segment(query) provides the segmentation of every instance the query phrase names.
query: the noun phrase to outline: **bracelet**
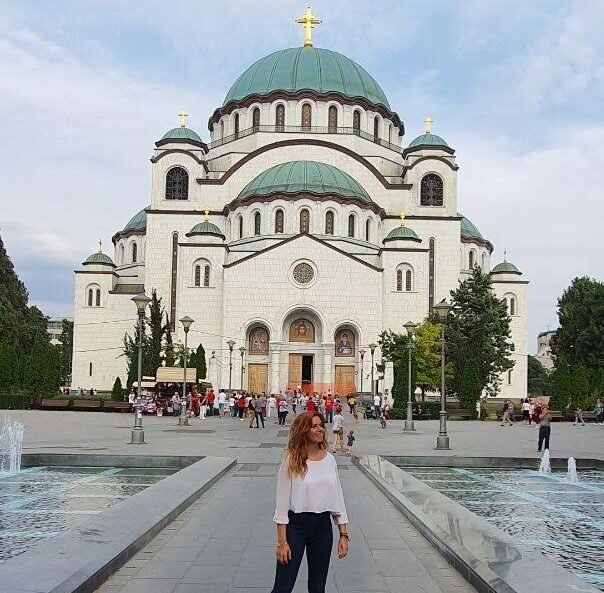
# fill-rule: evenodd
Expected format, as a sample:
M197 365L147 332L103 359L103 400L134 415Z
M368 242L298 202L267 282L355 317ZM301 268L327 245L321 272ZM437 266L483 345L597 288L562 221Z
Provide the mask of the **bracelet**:
M277 542L277 547L290 545L287 543L289 542L279 542L278 544Z
M339 536L342 537L346 538L349 542L350 541L350 537L349 537L348 533L343 533L341 532Z

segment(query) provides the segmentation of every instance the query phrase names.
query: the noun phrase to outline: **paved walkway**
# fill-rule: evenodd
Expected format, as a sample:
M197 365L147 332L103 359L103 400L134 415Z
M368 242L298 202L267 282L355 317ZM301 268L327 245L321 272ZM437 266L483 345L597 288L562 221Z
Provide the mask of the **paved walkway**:
M278 464L260 460L256 463L245 463L240 465L205 494L100 588L97 593L221 593L229 591L268 593L272 587L275 567L274 553L275 529L271 519L274 508L274 493ZM386 592L467 593L475 591L442 558L367 479L346 458L339 468L351 521L350 555L342 561L333 556L327 586L327 593ZM306 591L307 566L304 561L294 592Z

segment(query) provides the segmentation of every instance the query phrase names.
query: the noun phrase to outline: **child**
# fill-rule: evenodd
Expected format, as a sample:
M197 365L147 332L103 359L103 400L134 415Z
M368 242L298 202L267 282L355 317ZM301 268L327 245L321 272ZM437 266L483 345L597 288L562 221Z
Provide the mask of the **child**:
M383 409L380 412L380 417L379 417L382 429L385 429L387 425L385 413Z
M350 430L347 434L347 445L346 454L350 456L352 449L354 441L355 441L354 430Z

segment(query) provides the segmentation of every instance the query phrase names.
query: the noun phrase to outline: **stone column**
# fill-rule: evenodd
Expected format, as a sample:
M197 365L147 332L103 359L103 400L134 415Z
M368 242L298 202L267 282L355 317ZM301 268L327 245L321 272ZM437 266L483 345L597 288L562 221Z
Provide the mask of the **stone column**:
M385 363L384 378L383 384L385 389L383 390L388 389L391 402L391 406L393 401L392 394L392 389L394 377L393 374L393 364L390 360Z
M323 361L322 383L321 390L326 391L330 388L332 393L334 392L332 382L333 384L333 369L332 362L333 358L332 355L334 347L334 343L322 343L323 353Z
M271 342L269 346L270 348L270 379L269 384L271 393L277 393L283 389L283 386L281 380L281 366L280 362L281 356L281 350L282 342Z

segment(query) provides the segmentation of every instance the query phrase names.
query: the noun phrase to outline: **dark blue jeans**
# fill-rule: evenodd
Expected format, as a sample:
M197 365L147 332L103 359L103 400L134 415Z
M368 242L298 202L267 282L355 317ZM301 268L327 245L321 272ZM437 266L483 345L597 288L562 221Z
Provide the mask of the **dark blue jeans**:
M306 549L308 569L308 593L324 593L333 543L333 533L330 513L294 513L290 511L287 529L287 540L291 549L292 557L290 561L284 565L277 563L275 582L271 593L291 593L294 587L302 558Z

